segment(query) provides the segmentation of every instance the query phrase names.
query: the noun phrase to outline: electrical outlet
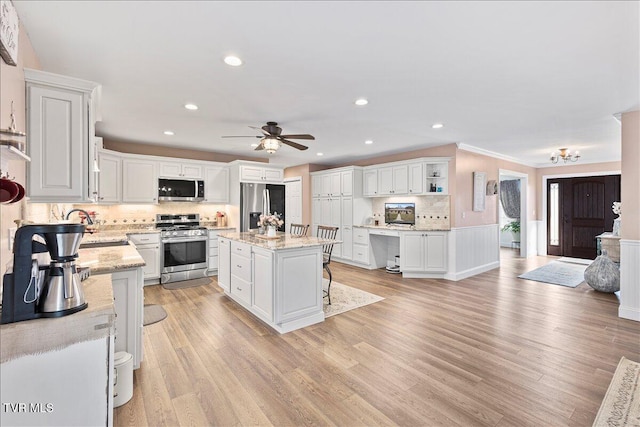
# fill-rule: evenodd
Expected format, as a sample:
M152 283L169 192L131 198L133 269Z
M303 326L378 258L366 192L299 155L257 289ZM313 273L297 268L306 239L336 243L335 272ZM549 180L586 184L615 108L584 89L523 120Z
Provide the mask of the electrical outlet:
M464 219L466 218L466 212L462 212L461 216L463 220Z
M11 252L13 249L13 245L15 238L15 236L17 229L16 227L10 227L8 230L8 248Z

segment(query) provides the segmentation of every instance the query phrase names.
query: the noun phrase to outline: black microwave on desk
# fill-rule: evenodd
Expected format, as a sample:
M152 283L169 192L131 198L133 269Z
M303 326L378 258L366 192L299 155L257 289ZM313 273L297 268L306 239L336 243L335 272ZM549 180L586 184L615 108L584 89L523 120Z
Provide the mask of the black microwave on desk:
M188 179L180 179L160 178L158 182L158 200L161 202L198 202L204 200L204 180Z

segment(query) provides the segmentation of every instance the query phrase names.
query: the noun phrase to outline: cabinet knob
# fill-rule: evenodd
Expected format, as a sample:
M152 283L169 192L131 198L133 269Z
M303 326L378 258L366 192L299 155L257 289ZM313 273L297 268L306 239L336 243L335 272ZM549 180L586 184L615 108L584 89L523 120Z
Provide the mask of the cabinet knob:
M237 265L238 268L242 268L242 266L241 265Z

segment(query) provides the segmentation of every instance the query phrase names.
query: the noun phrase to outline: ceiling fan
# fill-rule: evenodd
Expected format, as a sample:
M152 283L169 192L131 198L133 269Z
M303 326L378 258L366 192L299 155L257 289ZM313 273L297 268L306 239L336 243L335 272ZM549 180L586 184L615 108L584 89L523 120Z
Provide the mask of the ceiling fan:
M263 135L241 136L222 136L222 138L238 138L249 137L262 138L255 150L264 150L271 155L277 151L281 144L285 144L290 146L299 150L308 150L307 146L288 140L291 139L315 140L315 137L309 134L298 134L282 135L282 128L278 126L276 122L270 121L260 128L252 126L248 127L261 131Z

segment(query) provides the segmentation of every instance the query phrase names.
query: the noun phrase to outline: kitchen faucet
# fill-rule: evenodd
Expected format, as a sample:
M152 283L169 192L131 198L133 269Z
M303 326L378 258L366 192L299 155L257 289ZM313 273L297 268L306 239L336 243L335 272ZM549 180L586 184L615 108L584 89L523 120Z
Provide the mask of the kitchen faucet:
M84 214L87 220L87 224L89 225L93 225L93 221L90 216L88 212L82 209L71 209L73 210L69 211L65 217L65 220L68 220L70 216L70 214L77 211L78 212L80 212Z

